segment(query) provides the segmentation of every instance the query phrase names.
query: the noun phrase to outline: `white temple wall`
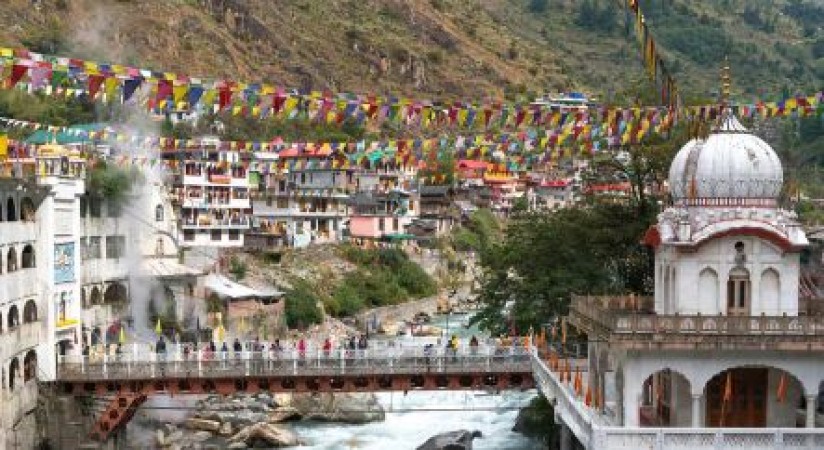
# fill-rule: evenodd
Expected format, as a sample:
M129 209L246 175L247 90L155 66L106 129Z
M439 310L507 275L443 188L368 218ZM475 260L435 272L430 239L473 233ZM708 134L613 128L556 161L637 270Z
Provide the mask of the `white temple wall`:
M681 388L675 391L674 396L697 395L701 396L701 423L704 424L705 398L704 390L709 381L718 374L729 369L743 367L770 367L767 386L768 406L768 426L795 426L797 400L802 391L810 395L818 393L819 385L824 379L824 373L821 369L821 362L824 355L809 353L789 355L785 352L771 351L748 352L744 351L682 351L646 351L642 353L630 352L620 357L621 361L616 361L613 367L621 367L624 384L622 388L624 426L639 426L639 408L641 404L643 383L651 375L667 368L684 376L689 383L689 394ZM692 417L690 401L679 402L675 414L675 422L681 426L689 426ZM781 372L778 368L787 372L787 392L785 402L777 402L777 391Z
M774 316L798 314L797 293L798 289L799 253L784 253L770 242L757 237L748 236L740 237L731 236L710 240L694 249L660 248L656 255L655 298L656 311L662 314L692 314L715 315L727 313L727 282L731 273L737 266L749 272L750 286L750 315L757 316L764 314ZM739 242L743 243L746 260L743 264L737 263L735 245ZM713 271L716 287L712 289Z
M780 382L782 371L772 368L768 372L768 394L767 413L767 427L795 427L797 424L797 411L799 407L798 399L803 398L803 393L797 380L789 376L786 377L786 395L784 401L780 402L776 396Z

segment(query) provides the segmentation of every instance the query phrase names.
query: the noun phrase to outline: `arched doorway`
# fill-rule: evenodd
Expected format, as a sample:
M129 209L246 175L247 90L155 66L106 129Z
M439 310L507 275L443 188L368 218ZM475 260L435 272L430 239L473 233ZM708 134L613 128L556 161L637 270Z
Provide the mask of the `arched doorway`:
M35 378L37 373L37 361L36 352L33 350L29 350L26 354L24 358L24 383Z
M738 367L728 369L717 374L706 383L704 394L706 409L706 427L738 427L742 428L759 427L795 427L797 411L801 404L803 390L800 382L791 374L781 369L769 367Z
M64 356L68 355L68 351L73 347L72 341L68 339L64 339L57 342L56 346L57 354L60 356Z
M7 258L7 272L13 272L17 270L17 257L16 250L12 247L8 249Z
M13 391L15 387L15 383L19 375L19 363L18 358L14 357L11 361L9 367L9 382L8 380L9 391Z
M660 427L687 427L691 425L692 417L692 412L690 384L686 377L680 373L666 368L650 376L643 382L641 402L639 408L639 422L641 426Z
M36 266L35 253L32 245L28 244L23 248L21 257L22 269L30 268L34 268Z
M102 304L102 296L100 288L98 286L94 286L91 291L90 299L91 303L91 305L98 305Z
M21 200L21 219L24 221L33 222L35 219L35 213L36 209L33 202L30 198L26 197Z
M11 222L17 220L17 216L16 211L14 199L10 197L7 201L7 207L6 205L7 213L7 221Z
M32 323L38 321L38 317L37 307L35 301L30 299L25 303L24 307L23 316L24 314L23 323Z
M127 300L127 291L125 286L119 282L115 282L110 285L106 290L104 296L104 303L109 304L124 304Z
M7 325L9 330L13 330L20 325L19 311L17 305L12 305L8 312L7 319Z

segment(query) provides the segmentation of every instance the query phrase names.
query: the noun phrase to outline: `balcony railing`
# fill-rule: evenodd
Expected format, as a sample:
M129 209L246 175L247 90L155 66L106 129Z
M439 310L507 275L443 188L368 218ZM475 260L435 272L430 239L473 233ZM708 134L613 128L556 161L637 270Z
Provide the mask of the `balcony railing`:
M189 218L183 220L182 227L184 229L245 229L249 227L250 221L248 217L225 219L219 219L208 217L201 217L196 220Z
M606 297L574 296L570 308L570 320L576 325L596 333L612 335L617 338L660 339L689 341L689 336L710 337L772 337L803 338L805 344L814 343L824 347L824 316L739 316L688 314L659 315L652 312L652 299L647 297Z
M21 352L28 349L34 348L41 342L41 334L42 322L37 321L35 322L22 324L9 329L5 328L0 335L0 357L4 361ZM38 310L38 316L43 312Z

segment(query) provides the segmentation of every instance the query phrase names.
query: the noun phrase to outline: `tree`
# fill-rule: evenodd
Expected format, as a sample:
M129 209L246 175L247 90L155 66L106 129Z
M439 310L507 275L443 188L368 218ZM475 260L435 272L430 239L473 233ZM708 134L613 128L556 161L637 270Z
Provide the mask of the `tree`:
M570 294L602 294L634 292L647 295L652 289L652 260L650 252L639 243L644 232L652 221L652 214L641 218L634 208L627 205L595 201L587 205L551 212L528 213L514 218L507 228L507 235L502 244L492 246L482 253L481 263L482 269L480 298L483 308L472 320L495 334L506 332L512 327L522 330L540 325L566 312Z
M601 181L626 181L630 183L631 192L630 203L635 209L640 218L648 219L650 215L656 212L656 199L649 197L651 187L656 192L662 186L668 174L670 164L674 156L687 140L688 132L686 125L679 125L671 130L665 135L652 134L640 143L624 146L619 151L605 152L593 161L594 172L593 176Z
M246 276L247 270L247 264L235 256L230 259L230 266L229 270L235 278L235 281L241 281Z

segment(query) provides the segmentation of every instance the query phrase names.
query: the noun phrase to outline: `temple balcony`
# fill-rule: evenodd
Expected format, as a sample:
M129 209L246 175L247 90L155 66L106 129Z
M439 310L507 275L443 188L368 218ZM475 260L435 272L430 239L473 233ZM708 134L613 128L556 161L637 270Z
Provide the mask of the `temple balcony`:
M653 298L630 296L574 296L570 305L568 320L570 324L583 331L592 339L607 340L613 345L628 349L657 349L690 350L734 349L798 351L824 351L824 315L780 316L746 316L686 314L660 315L653 311Z

